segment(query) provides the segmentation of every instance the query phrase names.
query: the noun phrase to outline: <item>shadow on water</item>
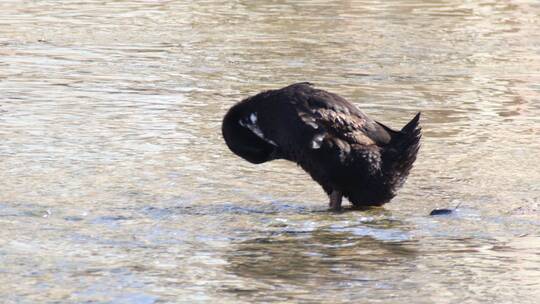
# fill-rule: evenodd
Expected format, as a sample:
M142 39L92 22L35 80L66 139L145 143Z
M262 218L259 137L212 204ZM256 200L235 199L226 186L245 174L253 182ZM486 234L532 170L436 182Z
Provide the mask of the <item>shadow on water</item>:
M331 216L336 216L350 214L355 214L385 216L391 216L391 212L383 207L365 207L345 206L338 212L330 210L322 203L319 205L302 205L295 202L290 203L274 200L270 202L250 204L246 202L242 203L225 202L221 203L213 203L209 205L205 205L194 203L183 204L167 207L161 207L147 206L139 210L140 213L152 217L163 217L169 215L195 216L198 215L295 215L317 214Z

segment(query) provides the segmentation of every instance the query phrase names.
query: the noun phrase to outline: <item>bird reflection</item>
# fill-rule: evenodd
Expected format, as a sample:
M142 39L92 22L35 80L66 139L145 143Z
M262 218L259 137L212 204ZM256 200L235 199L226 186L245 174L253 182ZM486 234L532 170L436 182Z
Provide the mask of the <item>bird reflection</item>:
M406 231L401 231L397 226L402 226L400 222L394 221L384 221L368 224L345 226L333 225L312 230L285 230L265 236L244 241L236 244L228 256L228 270L240 276L262 280L292 280L306 284L314 283L321 284L328 282L338 283L354 280L370 280L367 273L391 266L408 265L417 258L416 242L405 237L398 237L406 235Z

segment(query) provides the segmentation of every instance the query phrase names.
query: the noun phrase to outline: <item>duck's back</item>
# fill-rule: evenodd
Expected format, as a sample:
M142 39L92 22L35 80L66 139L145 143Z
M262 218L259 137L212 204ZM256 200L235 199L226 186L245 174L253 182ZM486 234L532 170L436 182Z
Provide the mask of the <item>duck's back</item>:
M256 114L258 125L267 137L282 146L306 144L305 149L313 149L313 145L317 146L320 140L329 140L333 137L344 141L350 144L358 144L383 146L389 143L393 134L397 132L385 127L371 119L352 104L338 95L315 88L310 83L297 83L278 90L266 91L244 100L246 115ZM313 139L313 135L318 137Z

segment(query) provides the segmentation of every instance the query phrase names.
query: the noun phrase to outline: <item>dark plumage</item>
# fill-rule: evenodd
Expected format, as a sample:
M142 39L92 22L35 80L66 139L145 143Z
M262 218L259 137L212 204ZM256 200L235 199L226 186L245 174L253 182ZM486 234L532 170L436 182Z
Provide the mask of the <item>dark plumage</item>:
M340 210L342 196L347 197L354 206L378 206L387 202L395 196L397 190L404 182L416 158L421 136L418 113L401 131L397 131L369 118L356 107L338 95L315 88L310 83L298 83L276 90L269 90L248 98L234 105L225 115L222 126L223 137L231 151L250 162L257 164L276 159L286 159L297 163L316 181L321 185L330 198L330 208Z

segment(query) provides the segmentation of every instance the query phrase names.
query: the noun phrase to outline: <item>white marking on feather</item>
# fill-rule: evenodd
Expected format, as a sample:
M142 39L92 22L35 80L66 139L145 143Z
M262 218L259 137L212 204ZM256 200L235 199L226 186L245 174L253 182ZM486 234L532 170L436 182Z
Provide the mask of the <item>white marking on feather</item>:
M275 146L277 146L277 145L274 141L269 139L265 137L263 132L257 124L256 124L258 120L256 112L249 114L249 120L247 119L248 118L239 120L239 124L243 127L247 128L248 129L252 132L258 137L271 144Z
M319 125L317 124L312 116L306 113L300 112L299 115L300 119L309 126L313 128L314 129L318 129L319 127Z
M308 125L314 129L318 129L319 128L318 124L317 124L314 122L310 121L305 123L309 124Z
M312 141L311 144L311 148L314 149L319 149L321 146L322 142L324 138L324 134L319 134L314 136Z

